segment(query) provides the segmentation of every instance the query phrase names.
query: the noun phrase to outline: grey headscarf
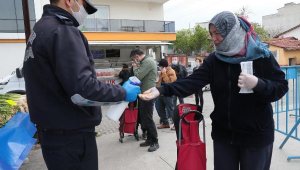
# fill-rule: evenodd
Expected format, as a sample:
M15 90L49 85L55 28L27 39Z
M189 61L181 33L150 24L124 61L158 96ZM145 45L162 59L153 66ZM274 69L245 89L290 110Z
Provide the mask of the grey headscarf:
M245 45L245 41L246 31L240 26L240 22L237 17L236 15L231 12L227 11L224 11L214 16L209 23L209 24L213 24L224 39L223 40L219 45L214 48L216 48L216 52L225 56L234 56L238 54L244 49Z

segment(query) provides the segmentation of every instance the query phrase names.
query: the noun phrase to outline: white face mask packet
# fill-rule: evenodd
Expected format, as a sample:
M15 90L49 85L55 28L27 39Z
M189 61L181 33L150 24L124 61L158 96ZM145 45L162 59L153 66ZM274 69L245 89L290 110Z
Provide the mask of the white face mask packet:
M78 5L80 4L76 1L78 0L75 0L76 4L79 6L79 10L78 12L74 12L71 7L71 11L72 11L74 17L77 21L79 24L80 25L82 25L83 24L85 19L87 18L88 14L83 6L84 5Z
M240 63L241 67L242 74L243 73L249 74L253 75L253 61L245 61L247 62L242 62ZM253 93L253 90L252 89L242 88L241 88L239 93Z

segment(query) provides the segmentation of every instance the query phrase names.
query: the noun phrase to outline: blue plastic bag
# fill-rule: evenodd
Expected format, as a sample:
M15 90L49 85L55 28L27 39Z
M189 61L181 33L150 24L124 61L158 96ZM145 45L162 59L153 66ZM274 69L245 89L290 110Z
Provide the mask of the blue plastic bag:
M8 121L4 127L0 128L0 170L12 170L19 169L23 162L26 158L31 150L36 141L33 137L36 131L36 127L34 125L30 120L28 113L24 113L18 112Z

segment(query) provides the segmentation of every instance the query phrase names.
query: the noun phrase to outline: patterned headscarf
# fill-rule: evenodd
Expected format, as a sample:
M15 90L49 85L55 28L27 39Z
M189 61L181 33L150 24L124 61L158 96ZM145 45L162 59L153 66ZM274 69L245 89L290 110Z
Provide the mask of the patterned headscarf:
M246 19L238 17L231 12L225 11L218 14L212 18L209 24L213 24L224 39L219 45L215 46L216 50L216 54L217 58L225 62L232 63L239 63L243 61L251 61L263 57L269 57L271 54L267 47L267 45L261 42L258 37L254 31L253 27Z

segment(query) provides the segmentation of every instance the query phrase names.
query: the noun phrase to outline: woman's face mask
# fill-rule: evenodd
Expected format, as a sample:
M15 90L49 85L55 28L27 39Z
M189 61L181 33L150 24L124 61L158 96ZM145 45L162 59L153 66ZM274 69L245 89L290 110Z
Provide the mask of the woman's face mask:
M82 4L81 6L77 1L78 0L75 0L75 2L78 6L79 7L79 11L78 12L74 12L72 8L71 9L72 12L74 17L77 21L79 24L80 25L82 25L83 24L85 19L87 18L88 14Z

